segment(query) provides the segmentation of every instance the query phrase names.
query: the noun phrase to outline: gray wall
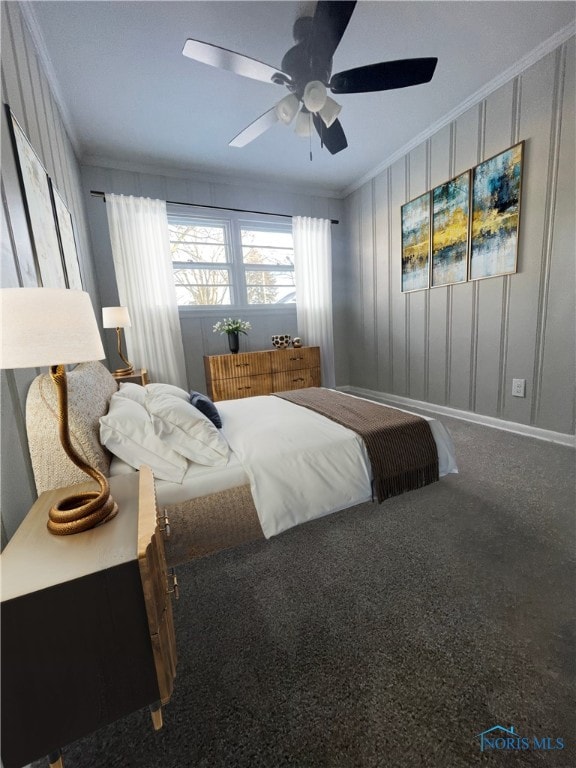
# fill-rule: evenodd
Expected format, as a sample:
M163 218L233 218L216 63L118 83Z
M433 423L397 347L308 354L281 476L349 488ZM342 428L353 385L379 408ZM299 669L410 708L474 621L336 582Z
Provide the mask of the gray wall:
M191 203L295 215L301 215L341 220L343 215L343 201L327 197L313 196L304 192L255 187L242 183L229 183L204 180L195 175L168 171L164 175L82 165L82 181L98 280L103 305L118 305L118 296L106 214L106 204L99 198L90 196L91 190L120 194L151 197L176 202ZM226 338L212 332L214 323L223 317L240 316L251 323L252 329L247 336L241 336L241 350L246 351L271 348L270 336L274 333L297 335L296 313L295 306L286 305L275 309L256 308L244 309L239 312L225 308L202 310L181 309L180 315L189 387L206 392L202 355L227 352ZM345 270L345 242L343 222L332 226L335 338L345 333L344 319L347 296L343 277ZM347 352L345 347L339 347L336 354L337 383L345 384L348 380ZM110 361L116 360L114 331L109 331L105 336ZM145 365L145 361L130 360L136 365Z
M75 227L80 264L84 287L90 292L95 309L101 306L92 267L80 181L79 169L73 148L64 128L59 111L37 57L29 35L15 3L1 3L1 77L2 101L9 105L71 211ZM2 526L2 545L12 535L36 497L25 432L25 399L30 382L41 371L33 370L1 372L1 446L0 507ZM1 287L18 287L21 283L17 267L18 259L31 254L31 247L4 110L2 110L1 121L2 213Z
M574 434L575 317L575 171L574 38L571 39L351 194L346 201L350 253L349 334L351 385L569 434ZM524 138L525 149L518 274L404 294L400 291L401 205ZM526 378L527 396L523 399L511 397L512 378Z

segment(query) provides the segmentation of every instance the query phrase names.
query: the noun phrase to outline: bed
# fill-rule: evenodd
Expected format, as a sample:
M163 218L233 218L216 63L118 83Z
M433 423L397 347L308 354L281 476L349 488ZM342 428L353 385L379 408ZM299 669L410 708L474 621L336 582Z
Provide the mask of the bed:
M173 532L166 551L171 565L260 538L270 538L298 524L373 500L377 463L369 432L358 432L337 421L342 410L368 407L402 420L404 412L330 390L311 390L218 402L216 417L221 419L220 429L212 421L212 412L192 406L187 392L164 384L120 385L100 362L80 364L68 374L68 401L71 439L80 456L108 476L137 471L139 464L149 464L155 473L158 504L168 514ZM87 480L85 475L72 464L58 443L56 395L49 374L36 377L27 396L26 417L30 454L38 492ZM443 424L431 418L408 416L429 434L436 462L433 475L419 475L413 488L457 471L452 441ZM329 407L330 418L317 410ZM391 489L387 495L396 495L401 489Z

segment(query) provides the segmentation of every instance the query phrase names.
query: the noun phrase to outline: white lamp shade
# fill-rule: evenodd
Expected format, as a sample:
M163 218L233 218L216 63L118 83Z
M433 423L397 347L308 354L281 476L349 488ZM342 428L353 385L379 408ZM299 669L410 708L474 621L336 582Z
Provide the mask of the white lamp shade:
M310 81L305 87L303 99L304 104L310 112L318 112L325 105L327 98L327 93L326 88L321 81L316 80L314 81Z
M103 328L131 327L131 323L127 307L103 307L102 310Z
M289 124L294 118L298 110L299 104L298 98L293 94L289 94L277 103L275 108L278 119L285 124Z
M319 115L327 127L330 127L336 120L342 108L337 102L330 97L327 97L325 105L319 110Z
M0 368L5 369L39 367L70 364L103 359L105 354L89 294L83 291L51 288L0 288L0 311L1 327L0 350Z
M311 122L311 115L309 111L300 110L296 118L294 130L297 135L301 137L307 137L311 136L312 131Z

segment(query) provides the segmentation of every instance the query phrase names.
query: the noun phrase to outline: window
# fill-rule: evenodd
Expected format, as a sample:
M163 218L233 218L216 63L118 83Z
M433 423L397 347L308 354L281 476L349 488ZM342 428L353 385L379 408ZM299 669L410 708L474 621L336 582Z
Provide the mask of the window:
M177 298L179 306L250 306L294 303L296 299L292 229L291 222L232 214L225 218L212 218L185 213L178 206L178 211L168 211L170 239Z

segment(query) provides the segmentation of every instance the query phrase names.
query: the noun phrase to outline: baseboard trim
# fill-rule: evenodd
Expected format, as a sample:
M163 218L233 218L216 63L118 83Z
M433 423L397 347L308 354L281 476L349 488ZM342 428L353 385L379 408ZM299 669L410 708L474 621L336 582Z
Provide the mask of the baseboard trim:
M480 424L485 426L515 433L575 448L576 444L576 435L562 433L496 418L476 413L395 395L347 385L338 387L339 390L388 404L408 408L414 408L435 414L444 415L462 420Z

